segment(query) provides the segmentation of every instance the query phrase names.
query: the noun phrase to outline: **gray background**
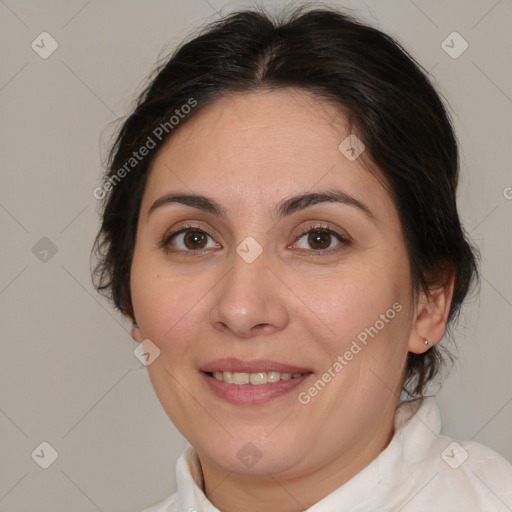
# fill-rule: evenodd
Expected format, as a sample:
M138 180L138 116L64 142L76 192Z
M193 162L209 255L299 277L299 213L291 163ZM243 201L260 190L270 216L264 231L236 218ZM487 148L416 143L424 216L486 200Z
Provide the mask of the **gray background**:
M134 356L128 325L93 289L89 274L89 251L98 226L97 203L92 192L99 183L106 150L119 118L127 114L135 96L159 56L163 56L195 28L249 2L213 0L135 1L65 0L27 1L0 0L2 63L0 70L0 109L2 124L0 211L1 249L0 296L2 355L0 407L1 450L0 511L138 511L175 491L174 465L185 444L166 416L152 389L145 367ZM511 170L512 96L511 49L512 0L395 0L361 2L330 2L353 8L358 15L397 37L434 76L451 107L462 150L463 177L459 194L462 219L483 255L481 295L465 308L455 335L460 357L439 395L444 433L461 440L471 438L488 445L512 461L512 393L510 363L512 359L512 274L509 263L512 252L512 175ZM48 469L42 469L30 455L45 440L60 454ZM30 45L45 30L60 44L48 59L41 58ZM455 30L470 44L467 50L455 60L440 45ZM262 2L276 7L282 2Z

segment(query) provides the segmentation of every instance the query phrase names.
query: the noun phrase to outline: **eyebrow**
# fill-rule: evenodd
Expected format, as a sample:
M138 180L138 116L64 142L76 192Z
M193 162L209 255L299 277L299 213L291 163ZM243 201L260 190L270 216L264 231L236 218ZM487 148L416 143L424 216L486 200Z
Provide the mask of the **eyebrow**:
M280 204L277 209L277 213L280 218L295 212L320 203L338 203L358 209L371 219L375 219L374 215L368 207L359 200L340 190L328 190L311 193L306 193L289 198Z
M348 194L340 190L327 190L311 193L306 193L291 197L281 202L276 209L277 217L282 218L293 213L321 203L337 203L353 207L361 211L370 219L375 220L375 217L369 208L362 202ZM225 217L228 211L219 203L213 199L203 195L193 194L173 193L169 193L155 200L148 211L148 216L157 209L166 205L175 203L193 207L220 217Z

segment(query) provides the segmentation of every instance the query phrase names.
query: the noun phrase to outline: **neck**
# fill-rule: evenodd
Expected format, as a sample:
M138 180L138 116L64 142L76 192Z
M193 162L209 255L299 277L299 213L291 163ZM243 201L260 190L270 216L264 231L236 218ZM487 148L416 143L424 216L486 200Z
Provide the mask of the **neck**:
M339 454L324 465L304 474L300 474L290 478L283 478L278 474L254 475L242 475L224 471L200 454L199 455L205 483L205 494L213 505L223 512L237 512L241 510L248 512L261 512L262 508L284 512L301 512L315 504L341 486L362 470L386 448L393 436L393 426L394 410L384 416L375 428L371 429L347 450Z

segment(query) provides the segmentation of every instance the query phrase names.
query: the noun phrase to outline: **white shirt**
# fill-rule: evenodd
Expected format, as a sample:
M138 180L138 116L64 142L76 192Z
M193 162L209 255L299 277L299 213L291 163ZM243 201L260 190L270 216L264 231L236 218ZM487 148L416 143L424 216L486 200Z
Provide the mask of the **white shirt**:
M440 434L441 426L439 409L433 396L412 401L402 402L398 408L394 418L395 433L390 443L370 464L348 481L308 509L309 512L512 512L512 467L505 459L489 448L473 441L456 441ZM194 449L189 444L179 459L176 468L177 492L158 504L142 512L220 512L206 497L202 490L202 474L198 457Z

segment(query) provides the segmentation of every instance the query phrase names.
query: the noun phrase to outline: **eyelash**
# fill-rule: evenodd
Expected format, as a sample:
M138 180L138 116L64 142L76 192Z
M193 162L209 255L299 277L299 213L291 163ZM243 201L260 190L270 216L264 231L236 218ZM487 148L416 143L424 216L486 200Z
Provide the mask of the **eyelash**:
M165 235L159 244L158 243L159 248L171 253L180 253L189 256L201 256L208 250L189 250L185 251L180 249L174 249L170 247L170 244L173 239L181 234L193 231L206 235L213 240L213 238L207 231L192 224L188 224L177 231ZM325 225L318 224L309 227L299 235L295 237L295 242L297 242L306 235L315 231L320 231L327 234L332 235L340 242L336 249L316 250L305 250L316 255L321 255L331 253L336 253L342 250L343 246L348 246L352 243L349 239Z

